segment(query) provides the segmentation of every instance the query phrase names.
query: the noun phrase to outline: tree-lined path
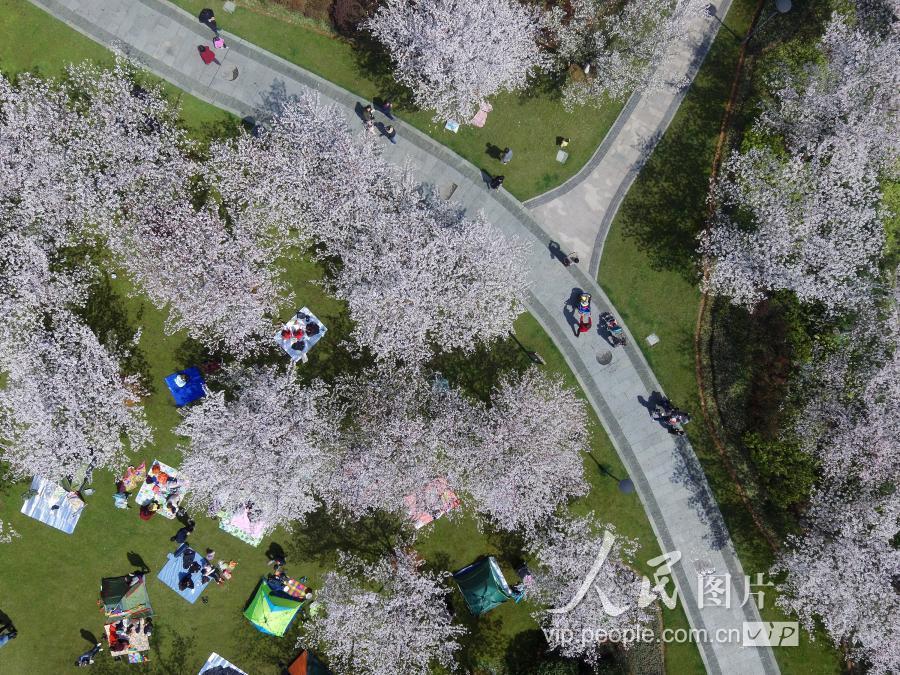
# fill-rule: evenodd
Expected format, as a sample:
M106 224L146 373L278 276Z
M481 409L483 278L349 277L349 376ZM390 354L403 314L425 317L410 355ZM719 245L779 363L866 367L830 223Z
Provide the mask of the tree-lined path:
M566 251L577 251L587 264L591 277L597 277L604 243L615 215L641 168L668 127L687 91L686 83L692 82L716 35L720 24L706 14L693 18L688 33L688 41L673 41L662 66L666 72L662 78L663 86L649 91L638 90L632 94L610 131L590 161L574 176L558 187L525 202L536 218ZM719 17L726 16L732 0L718 0L712 3Z
M503 192L488 192L483 174L423 134L397 121L398 145L384 141L386 158L399 164L408 162L414 175L472 212L480 210L505 233L529 244L530 308L566 358L610 436L632 478L663 550L683 553L673 572L692 628L705 630L709 640L699 646L709 673L778 673L771 649L740 647L740 634L744 621L760 621L752 602L739 606L744 594L744 574L694 452L684 438L677 440L651 419L643 402L660 387L632 338L628 347L615 349L610 365L600 365L596 356L608 348L594 332L576 339L564 305L574 292L584 290L593 294L596 313L609 308L609 302L595 282L576 268L564 268L547 249L551 238L521 204ZM356 110L367 102L244 41L224 33L230 49L216 52L220 64L204 65L197 52L198 44L211 45L211 33L193 17L160 0L31 0L76 29L103 44L117 44L148 69L198 97L244 117L263 118L271 99L317 91L323 103L334 104L364 133ZM732 608L698 607L697 570L710 568L732 577ZM730 641L720 632L721 641L715 640L717 631L731 631ZM220 16L220 26L227 29L227 16Z

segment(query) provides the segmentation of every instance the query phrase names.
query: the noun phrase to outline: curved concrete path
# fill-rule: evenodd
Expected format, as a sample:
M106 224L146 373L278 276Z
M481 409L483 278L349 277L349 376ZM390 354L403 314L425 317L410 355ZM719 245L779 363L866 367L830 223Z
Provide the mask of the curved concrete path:
M617 211L637 175L668 127L687 91L683 83L692 82L712 44L720 24L708 15L704 14L695 18L689 29L687 42L673 41L660 68L665 70L665 85L652 91L637 91L631 96L599 148L581 171L560 186L524 203L565 252L576 251L588 265L588 272L593 279L597 277L605 239ZM731 4L731 0L714 0L718 17L725 17Z
M594 280L575 268L565 268L549 254L549 238L524 207L506 193L487 191L480 171L428 137L398 121L398 145L385 144L385 155L390 161L409 164L416 175L468 209L481 211L507 234L531 246L529 308L561 350L601 420L632 478L663 551L681 551L683 560L674 566L674 578L691 627L708 635L697 642L708 672L748 675L779 672L770 648L742 648L740 638L743 621L760 621L752 601L743 609L739 606L744 590L744 574L696 457L685 439L676 440L652 420L641 402L660 387L631 336L629 347L614 350L612 363L602 367L595 358L606 346L595 332L576 339L563 305L577 288L592 293L597 314L611 305ZM118 41L133 57L154 72L196 96L242 116L255 116L264 110L268 96L318 91L323 103L333 103L354 124L361 125L354 111L361 99L277 57L235 37L226 35L230 49L220 54L221 66L202 64L196 46L209 42L210 33L195 18L160 0L30 0L84 34L106 45ZM697 567L711 567L719 574L731 574L732 607L698 607ZM716 640L717 632L731 630L731 641ZM226 78L238 67L239 77L233 81ZM220 16L220 25L227 27L227 16Z

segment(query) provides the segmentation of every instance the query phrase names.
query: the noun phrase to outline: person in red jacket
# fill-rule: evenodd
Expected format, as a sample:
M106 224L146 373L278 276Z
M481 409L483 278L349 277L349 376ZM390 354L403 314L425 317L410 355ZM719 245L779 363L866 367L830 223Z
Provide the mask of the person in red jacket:
M198 46L198 50L202 59L204 63L208 65L212 63L220 64L216 58L214 52L206 46L200 45L202 46Z

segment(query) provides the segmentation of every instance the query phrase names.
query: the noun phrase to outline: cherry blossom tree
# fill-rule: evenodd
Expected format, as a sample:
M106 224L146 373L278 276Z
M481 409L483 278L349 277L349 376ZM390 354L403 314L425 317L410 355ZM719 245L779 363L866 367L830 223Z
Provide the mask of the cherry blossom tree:
M299 520L318 507L314 487L324 476L327 449L336 439L338 418L325 386L319 381L301 385L291 372L282 373L271 367L255 367L232 372L229 377L230 397L223 391L211 391L199 402L184 410L184 418L175 431L186 437L181 471L190 482L190 499L214 512L221 510L232 512L246 506L253 519L263 521L271 528Z
M184 329L207 345L241 357L271 345L278 310L290 296L278 277L277 250L265 243L264 223L254 217L261 213L238 214L233 218L224 217L215 204L206 204L198 211L190 204L188 194L160 210L160 200L135 203L125 212L123 221L109 237L109 247L139 287L158 308L169 308L165 329L170 334Z
M15 341L3 341L0 345L0 370L6 374L6 386L0 390L0 434L3 459L9 463L14 476L39 475L50 480L57 480L74 475L81 467L118 469L126 453L141 450L151 439L151 432L145 421L142 408L135 405L140 391L137 377L122 375L117 359L77 317L61 309L48 326L40 330L18 332Z
M422 108L435 111L435 119L469 120L488 98L502 91L514 91L524 87L532 73L547 63L537 43L542 25L542 17L538 11L513 0L492 0L486 3L454 0L437 0L430 2L414 2L410 0L387 0L365 25L387 49L395 65L395 79L411 88L415 102Z
M583 659L592 665L599 659L602 643L588 636L618 631L638 630L652 621L652 614L638 606L642 584L640 579L626 564L636 551L636 543L617 534L612 525L601 525L591 513L581 518L556 520L553 526L532 534L528 546L535 560L533 568L534 582L529 588L530 597L545 607L532 614L543 630L550 648L569 658ZM582 592L585 581L592 576L593 580L586 592Z
M405 509L404 498L409 495L422 497L433 480L447 477L446 457L454 445L465 442L463 434L471 427L472 408L455 392L433 392L424 378L415 373L383 367L371 369L356 377L338 380L335 389L344 396L347 416L341 438L329 460L329 467L320 483L322 498L330 505L341 509L341 515L356 518L378 511L397 512Z
M585 104L601 104L610 98L621 99L638 87L657 88L665 83L658 69L671 43L686 39L690 26L701 14L707 4L696 0L652 0L645 2L630 0L620 4L609 3L604 0L575 0L567 5L554 7L549 16L548 24L555 43L554 56L560 68L585 70L584 76L570 77L564 90L564 100L567 108Z
M474 499L474 507L495 525L505 530L529 532L542 525L571 498L584 494L589 490L583 474L583 453L588 447L586 410L584 403L558 379L533 368L518 376L504 376L492 394L490 406L478 411L471 433L471 443L455 443L451 449L456 481Z
M322 105L316 95L294 97L278 95L270 103L273 112L252 133L243 133L236 139L218 142L211 146L210 156L216 159L206 167L207 182L219 193L230 212L263 213L271 225L285 236L282 246L292 242L304 244L316 242L325 244L329 251L338 252L361 230L366 229L374 209L371 193L377 192L381 182L373 180L373 176L384 176L384 183L390 183L391 175L386 172L373 136L353 134L341 112L334 105Z
M0 312L4 318L0 325L0 343L12 344L23 339L22 333L37 332L43 329L46 317L65 310L83 306L86 298L86 284L93 272L88 265L75 269L62 269L55 258L57 252L52 245L42 242L40 234L27 225L6 220L3 224L5 230L0 236Z
M900 422L896 413L896 401L900 400L900 352L895 313L887 322L874 322L870 328L860 327L853 342L860 341L859 348L847 346L829 351L820 346L814 353L811 363L796 385L797 393L805 402L793 422L791 432L804 449L819 460L822 475L829 485L844 485L858 481L873 488L898 478L897 467L900 463ZM874 339L865 340L865 332L882 332Z
M769 145L734 153L724 166L716 192L717 213L701 240L701 252L714 262L707 287L713 293L729 296L737 304L752 306L768 293L781 289L793 291L802 303L819 303L832 312L869 302L880 275L879 264L885 240L880 177L897 159L900 127L895 99L900 83L900 36L894 34L882 39L851 27L838 15L831 21L821 42L823 62L810 65L803 82L776 84L775 101L755 125L759 135L773 139Z
M446 589L441 582L446 575L419 571L421 563L411 554L398 549L390 556L370 565L345 556L342 560L343 572L330 572L325 575L317 599L325 609L303 624L310 643L317 644L328 657L330 668L337 674L379 675L383 673L425 674L433 672L433 667L454 669L454 655L458 648L457 638L465 632L463 628L452 624L445 600Z
M778 606L797 614L804 625L812 632L819 625L824 627L836 647L846 649L850 658L866 664L871 673L894 673L900 669L900 596L896 591L897 580L900 576L900 551L895 544L900 516L900 500L895 490L865 491L826 488L815 495L808 514L809 526L803 535L789 537L787 551L781 555L774 570L785 574L785 580L779 587Z
M79 228L90 214L97 214L100 201L88 178L89 173L80 156L67 150L72 140L85 137L85 126L82 119L71 111L67 90L26 73L19 76L14 85L0 74L0 222L27 226L42 244L57 247L74 241Z
M342 264L330 284L335 294L344 299L356 324L353 337L359 346L367 347L379 361L402 361L412 368L430 359L435 349L471 351L479 344L507 335L511 321L522 311L527 281L522 243L508 239L482 216L464 217L456 207L440 202L434 194L423 192L407 178L397 179L368 223L340 253Z

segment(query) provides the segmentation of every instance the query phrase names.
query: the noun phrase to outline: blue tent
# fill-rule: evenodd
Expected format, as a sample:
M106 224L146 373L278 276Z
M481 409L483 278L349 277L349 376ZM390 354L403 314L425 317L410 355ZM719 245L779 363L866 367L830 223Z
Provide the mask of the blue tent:
M174 373L165 378L166 383L175 400L176 406L181 407L201 398L205 395L205 382L200 370L196 367L192 367L185 370ZM179 386L176 382L176 378L180 375L188 380L183 386Z

